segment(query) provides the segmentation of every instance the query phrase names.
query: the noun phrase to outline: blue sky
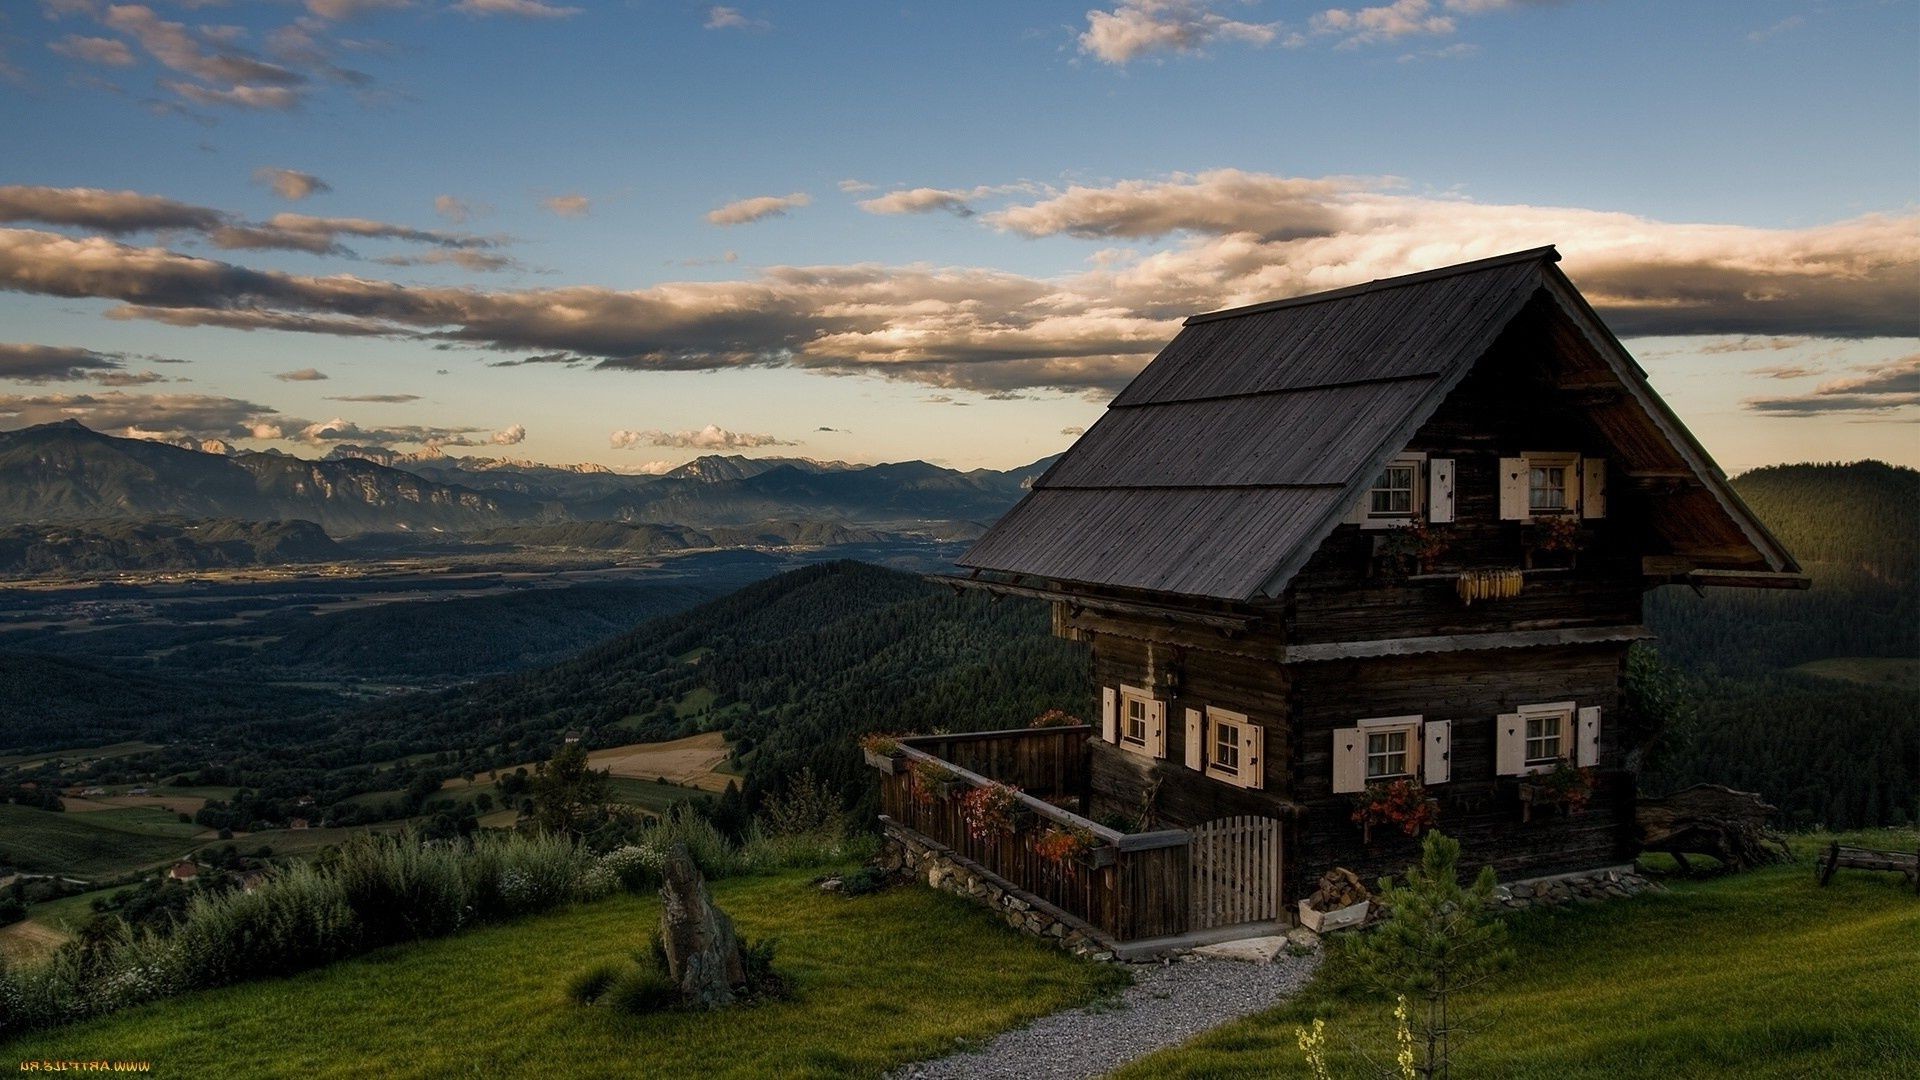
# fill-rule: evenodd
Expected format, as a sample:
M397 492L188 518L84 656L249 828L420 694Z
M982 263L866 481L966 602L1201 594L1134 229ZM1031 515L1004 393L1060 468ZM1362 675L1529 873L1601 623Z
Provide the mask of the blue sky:
M1421 0L1349 7L1203 0L945 5L596 3L525 0L205 0L132 5L53 0L9 5L0 20L0 226L15 246L0 258L1 424L75 415L99 427L319 453L346 441L655 469L708 450L1007 467L1059 450L1177 327L1178 315L1550 242L1723 465L1873 456L1920 465L1920 215L1920 5L1906 2L1691 4Z

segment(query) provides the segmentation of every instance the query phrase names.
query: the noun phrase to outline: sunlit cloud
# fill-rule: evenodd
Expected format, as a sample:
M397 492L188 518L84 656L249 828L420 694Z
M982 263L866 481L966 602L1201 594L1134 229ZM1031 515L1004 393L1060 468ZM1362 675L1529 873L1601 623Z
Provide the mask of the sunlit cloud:
M303 200L315 194L330 191L331 186L313 174L291 169L274 167L262 167L254 171L253 178L256 182L268 187L282 198L291 201Z
M811 197L802 191L782 196L763 196L742 199L728 203L705 214L708 223L724 226L731 226L749 223L776 216L783 216L793 209L810 205Z
M1204 0L1128 0L1109 11L1091 10L1086 13L1087 27L1077 40L1080 51L1110 65L1121 66L1156 53L1194 53L1215 42L1234 42L1259 46L1274 42L1280 31L1280 24L1244 23L1213 10L1224 5Z
M576 217L588 214L591 208L591 201L589 197L579 194L564 194L543 198L542 205L551 212L562 217Z
M614 430L609 437L609 447L616 449L632 449L640 447L668 447L709 450L741 449L795 444L770 434L742 433L722 428L715 424L709 424L698 430L669 431L657 430Z
M323 381L330 379L328 375L314 368L309 367L290 371L277 373L272 377L281 381L290 382L304 382Z
M1837 413L1879 413L1920 406L1920 354L1914 354L1883 363L1868 366L1847 377L1821 384L1812 393L1791 397L1762 398L1746 401L1746 407L1754 411L1776 415L1813 416Z
M736 8L725 6L715 5L708 8L704 28L711 30L723 30L730 29L762 31L772 29L772 24L767 20L749 17Z
M458 0L449 10L472 15L486 16L501 15L541 19L557 19L570 17L581 13L581 8L546 3L541 0Z

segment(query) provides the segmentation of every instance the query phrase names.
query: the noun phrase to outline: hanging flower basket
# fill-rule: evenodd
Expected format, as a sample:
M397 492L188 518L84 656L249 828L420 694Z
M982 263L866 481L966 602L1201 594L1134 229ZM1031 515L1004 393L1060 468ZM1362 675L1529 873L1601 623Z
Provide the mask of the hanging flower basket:
M972 789L960 796L961 814L971 835L980 840L994 839L1017 831L1031 816L1031 810L1021 801L1019 788L999 783L990 783Z
M1557 808L1570 815L1582 814L1590 802L1594 791L1594 769L1573 767L1562 761L1551 770L1521 778L1517 789L1522 808L1522 821L1530 821L1534 808Z
M866 764L886 774L892 775L900 772L903 755L897 736L878 733L871 733L860 738L860 744Z
M1378 826L1396 829L1408 837L1417 836L1439 820L1439 807L1437 801L1430 797L1419 780L1401 779L1388 782L1370 784L1363 793L1356 797L1351 820L1362 828L1364 842L1371 843L1373 827Z
M1048 827L1034 843L1034 851L1043 857L1058 862L1073 861L1090 868L1110 865L1116 860L1117 852L1111 845L1105 844L1089 829L1079 826L1055 824Z

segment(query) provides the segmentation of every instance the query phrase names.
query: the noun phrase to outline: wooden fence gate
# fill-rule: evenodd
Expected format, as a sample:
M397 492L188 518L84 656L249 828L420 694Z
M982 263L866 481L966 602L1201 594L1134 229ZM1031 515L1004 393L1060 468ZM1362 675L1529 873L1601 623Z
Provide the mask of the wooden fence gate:
M1191 930L1198 930L1280 918L1283 910L1281 821L1262 816L1233 816L1219 819L1191 829Z

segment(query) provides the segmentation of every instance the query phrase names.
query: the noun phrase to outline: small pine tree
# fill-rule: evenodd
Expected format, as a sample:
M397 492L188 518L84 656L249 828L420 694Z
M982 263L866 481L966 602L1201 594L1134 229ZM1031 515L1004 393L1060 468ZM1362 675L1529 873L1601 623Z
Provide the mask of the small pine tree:
M1510 963L1512 954L1506 943L1506 927L1496 914L1494 895L1497 883L1491 867L1483 868L1471 886L1461 887L1458 879L1459 843L1435 830L1424 838L1420 863L1408 870L1404 884L1383 878L1380 898L1388 913L1385 920L1371 931L1341 938L1340 954L1358 976L1380 990L1409 999L1413 1004L1410 1026L1415 1042L1414 1072L1427 1080L1449 1077L1454 1040L1464 1025L1454 1007L1453 996L1476 987Z
M586 751L577 743L565 745L545 768L539 768L531 783L533 816L542 831L580 837L605 819L604 809L609 797L609 772L590 769Z

